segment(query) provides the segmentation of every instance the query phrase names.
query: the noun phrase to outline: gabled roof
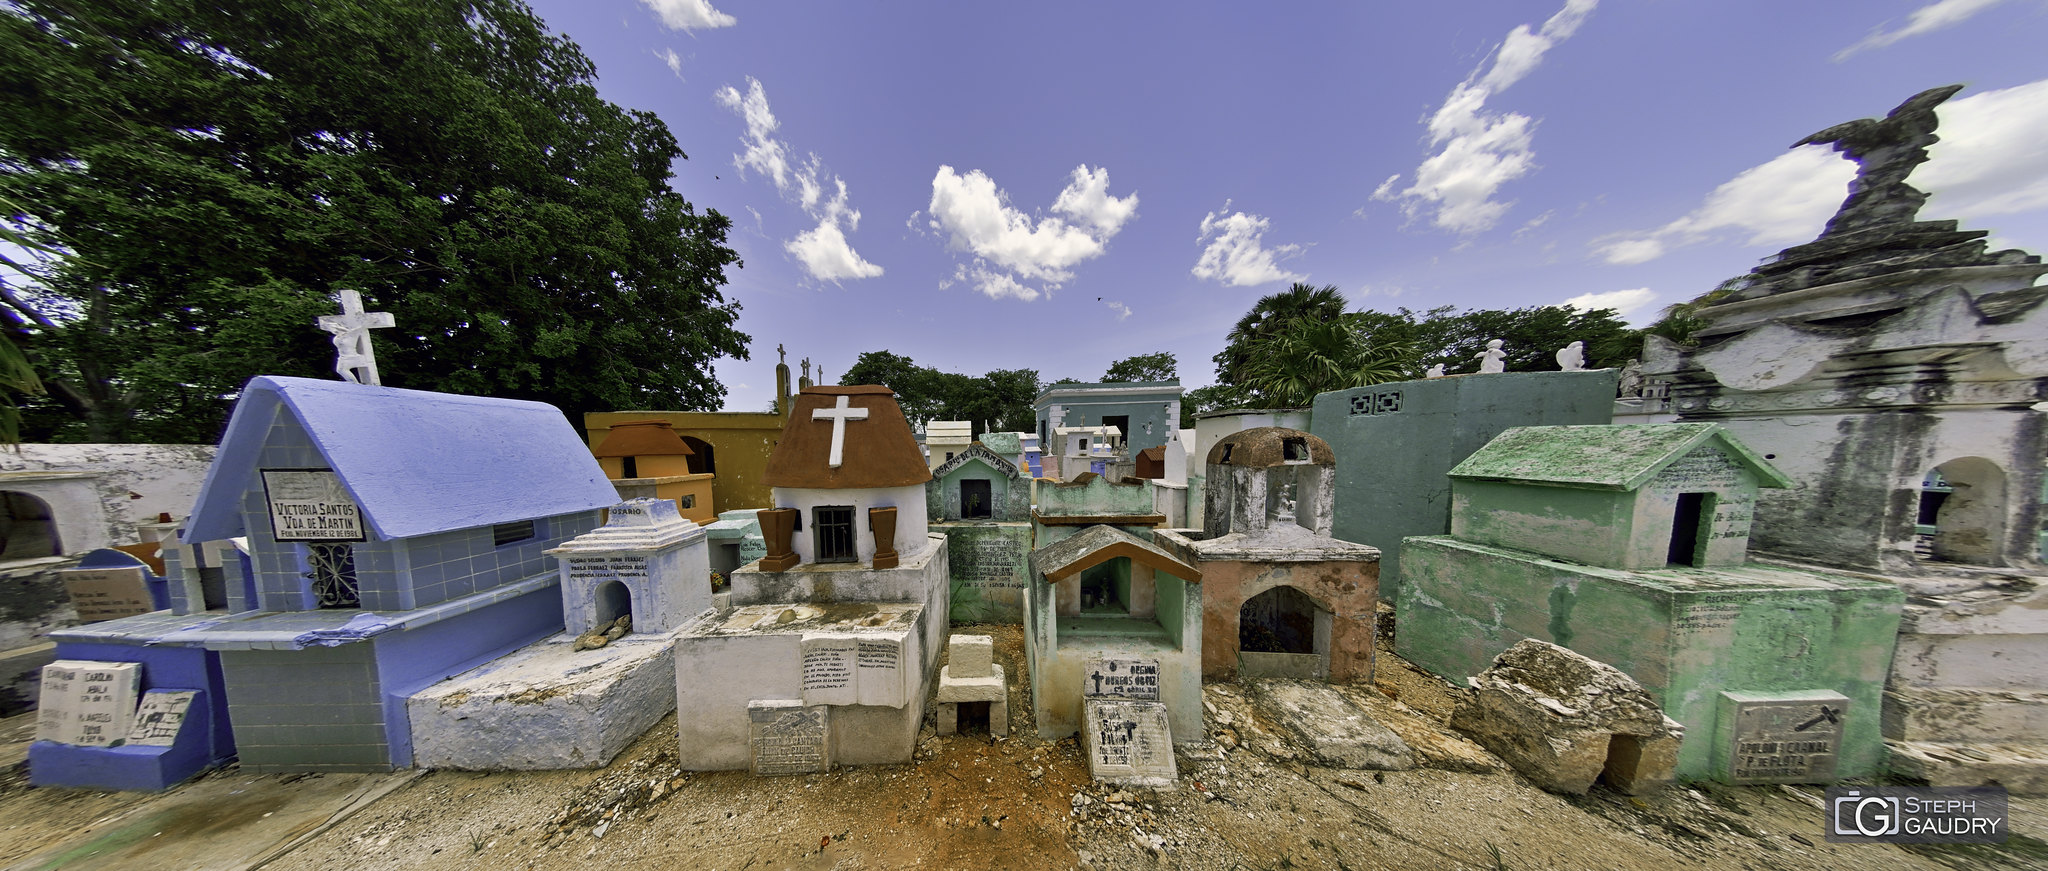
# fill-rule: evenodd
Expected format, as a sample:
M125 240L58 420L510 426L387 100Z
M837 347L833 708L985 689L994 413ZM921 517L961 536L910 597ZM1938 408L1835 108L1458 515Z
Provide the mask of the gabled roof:
M892 391L883 385L858 386L812 386L793 398L792 412L769 459L762 480L770 487L817 489L864 489L921 485L931 479L930 468ZM843 423L841 464L835 468L828 463L836 424L833 417L815 418L814 413L832 411L843 398L850 410L864 410L864 416Z
M1718 425L1710 423L1519 427L1506 430L1449 472L1451 478L1518 482L1607 490L1633 490L1641 487L1673 463L1710 442L1756 475L1760 488L1787 488L1793 482Z
M987 432L982 435L980 442L990 450L998 453L1015 455L1023 451L1023 434L1015 432Z
M401 538L610 507L620 498L576 430L555 406L531 401L468 396L301 378L258 376L244 386L184 532L189 543L244 535L241 501L279 414L289 415L304 428L322 458L360 508L371 531L380 539Z
M1201 572L1154 545L1111 526L1096 524L1069 537L1033 551L1029 558L1032 569L1048 582L1057 582L1084 570L1119 557L1126 557L1153 569L1193 583L1201 583Z
M1019 477L1020 473L1015 463L994 452L981 444L977 443L971 445L964 451L932 470L932 478L937 479L942 478L956 470L970 461L983 463L1005 477L1013 480Z

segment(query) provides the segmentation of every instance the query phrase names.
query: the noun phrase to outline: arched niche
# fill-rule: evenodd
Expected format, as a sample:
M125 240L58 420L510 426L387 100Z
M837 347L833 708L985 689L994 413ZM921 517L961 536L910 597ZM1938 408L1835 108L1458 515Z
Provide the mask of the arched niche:
M1919 520L1922 527L1933 527L1926 557L1932 560L1986 566L2003 565L2008 505L2007 476L1997 464L1981 457L1964 457L1941 464L1927 477L1934 485L1922 489Z
M632 594L626 585L618 581L610 581L602 584L593 591L595 609L594 631L602 631L620 617L629 617L633 615Z
M12 490L0 491L0 559L13 560L55 556L63 554L63 546L53 511L48 503L33 494Z
M688 435L680 435L681 440L694 452L686 459L690 474L716 473L716 468L714 447L704 440Z

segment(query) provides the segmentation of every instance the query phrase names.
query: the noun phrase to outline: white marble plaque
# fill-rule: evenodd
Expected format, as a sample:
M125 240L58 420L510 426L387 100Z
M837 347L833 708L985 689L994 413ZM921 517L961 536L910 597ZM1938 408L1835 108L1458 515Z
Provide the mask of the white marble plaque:
M39 707L37 739L72 745L111 747L125 744L136 706L141 670L140 663L60 660L43 667Z
M274 538L278 541L364 541L365 537L359 508L343 487L336 473L330 470L263 469L261 473L267 497Z
M168 747L174 744L196 695L192 690L163 690L144 693L127 736L127 743L131 745Z
M821 773L830 769L828 708L824 706L808 706L797 700L757 700L748 702L753 773L757 775L775 775Z
M803 702L810 705L847 705L859 703L856 669L858 640L850 636L806 632L801 641Z
M1104 659L1089 659L1083 668L1084 699L1108 698L1158 701L1160 663L1155 659Z
M859 704L889 707L902 707L908 700L903 662L905 657L905 637L862 637L857 640L856 668Z
M1723 704L1734 704L1728 777L1734 784L1791 783L1833 783L1850 700L1830 690L1801 695L1773 694L1772 699L1723 692Z
M1177 775L1167 711L1164 703L1117 700L1090 700L1085 703L1084 732L1091 776L1097 780L1142 785L1163 785L1172 783Z

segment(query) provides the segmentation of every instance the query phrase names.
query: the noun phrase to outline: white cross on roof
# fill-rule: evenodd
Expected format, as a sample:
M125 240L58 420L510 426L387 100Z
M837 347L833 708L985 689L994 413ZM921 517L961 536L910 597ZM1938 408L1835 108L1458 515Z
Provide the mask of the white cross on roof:
M842 466L846 421L866 420L869 414L866 408L850 408L850 397L841 394L832 408L813 409L811 419L815 421L832 420L833 429L828 461L828 467L835 468Z

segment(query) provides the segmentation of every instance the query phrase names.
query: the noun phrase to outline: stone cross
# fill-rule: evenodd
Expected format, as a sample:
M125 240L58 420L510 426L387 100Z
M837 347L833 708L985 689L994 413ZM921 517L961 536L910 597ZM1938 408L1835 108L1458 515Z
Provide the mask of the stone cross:
M833 425L832 438L827 465L832 468L838 468L842 465L845 436L845 426L848 421L864 420L868 418L868 410L863 408L850 408L850 397L841 394L837 399L834 407L827 409L813 409L812 420L817 421L831 420Z
M386 312L365 312L358 290L342 289L337 294L342 310L340 315L326 315L318 318L317 327L332 334L337 353L336 371L345 381L373 386L380 386L369 329L395 327L394 315Z

